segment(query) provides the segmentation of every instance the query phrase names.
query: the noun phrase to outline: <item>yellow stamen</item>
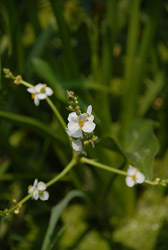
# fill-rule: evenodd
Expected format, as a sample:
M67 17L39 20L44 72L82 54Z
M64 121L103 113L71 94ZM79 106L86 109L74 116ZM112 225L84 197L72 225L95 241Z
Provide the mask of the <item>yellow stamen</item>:
M35 97L35 94L33 92L31 95L32 99L36 98Z
M84 121L80 120L78 122L79 126L83 126L84 125Z
M134 175L136 174L132 175L132 178L135 182L136 178L136 175Z

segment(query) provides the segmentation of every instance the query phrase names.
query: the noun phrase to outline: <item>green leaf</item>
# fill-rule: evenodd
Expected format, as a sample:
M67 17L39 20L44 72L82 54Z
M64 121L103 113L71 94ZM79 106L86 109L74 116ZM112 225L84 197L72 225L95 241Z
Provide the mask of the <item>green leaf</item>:
M133 122L131 127L127 134L126 139L125 149L124 149L111 137L104 138L100 143L100 145L104 146L106 148L118 153L138 168L143 172L147 179L151 179L152 177L153 164L154 158L158 151L158 143L153 131L154 122L150 120L140 119L138 119Z
M51 243L51 239L53 238L54 230L58 221L59 218L61 214L66 207L70 201L71 200L76 197L84 197L82 193L83 192L81 192L77 190L72 190L74 191L69 192L66 196L62 201L52 208L51 214L49 222L49 225L45 236L41 250L48 250Z
M118 143L117 143L115 139L111 137L105 137L107 138L102 138L101 142L100 140L100 145L108 149L120 154L121 155L125 158L127 157L125 154L125 153Z
M0 111L0 118L14 123L33 130L34 131L43 136L47 136L59 142L60 143L62 143L62 138L61 138L53 131L51 129L48 125L46 125L40 121L34 118L29 117L21 115L9 113L10 112Z
M143 172L147 179L152 179L153 165L154 158L158 151L158 143L156 138L153 133L153 130L154 122L150 120L136 119L133 123L130 129L127 134L125 147L128 160L132 163Z

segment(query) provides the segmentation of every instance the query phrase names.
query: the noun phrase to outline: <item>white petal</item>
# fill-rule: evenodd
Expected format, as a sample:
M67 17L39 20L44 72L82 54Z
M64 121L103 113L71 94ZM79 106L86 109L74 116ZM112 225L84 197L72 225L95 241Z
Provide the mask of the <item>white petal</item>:
M126 179L126 185L129 187L133 187L135 183L133 179L131 178L133 177L127 176Z
M38 95L35 95L34 99L34 103L37 107L38 105L39 107L40 101L37 96Z
M30 93L36 93L34 89L33 88L29 88L26 90Z
M34 187L36 187L38 182L38 181L37 177L34 181L33 186Z
M38 189L37 191L36 189L33 193L33 199L37 200L39 197Z
M71 133L71 135L72 137L77 138L83 138L82 131L80 129L76 131L77 132Z
M34 192L35 188L33 185L28 191L29 194L33 192Z
M66 130L66 131L69 136L71 136L71 134L69 130L68 129L67 127Z
M76 132L76 131L80 130L80 126L79 126L78 122L69 122L68 125L68 130L69 130L71 134Z
M88 113L90 117L92 110L92 105L89 105L87 109L87 115Z
M76 112L71 112L68 117L68 121L71 122L71 121L75 122L76 121L77 123L78 119L78 115L77 117Z
M144 182L145 181L145 177L141 172L137 171L136 178L136 182L139 183L139 184Z
M45 90L45 94L46 92L47 96L51 96L53 94L53 90L49 87L46 87Z
M44 182L39 182L37 185L37 189L42 191L46 189L46 186Z
M94 122L88 121L86 122L85 122L82 128L83 131L87 133L89 133L93 132L93 131L95 128L96 124Z
M46 99L47 96L46 93L38 93L40 94L36 94L38 98L38 99L42 100Z
M78 140L73 140L72 142L72 146L75 151L81 151L82 149L82 143L80 139L76 139Z
M39 93L41 90L41 88L44 88L44 85L42 83L38 83L40 84L35 85L35 91Z
M79 114L78 120L80 120L85 121L88 117L89 116L85 113L80 115Z
M41 196L40 194L40 199L44 201L49 199L49 193L46 191L45 190Z
M137 171L137 169L131 165L129 165L129 169L128 167L127 173L129 176L136 175Z
M92 121L94 120L94 116L92 115L88 117L87 120Z

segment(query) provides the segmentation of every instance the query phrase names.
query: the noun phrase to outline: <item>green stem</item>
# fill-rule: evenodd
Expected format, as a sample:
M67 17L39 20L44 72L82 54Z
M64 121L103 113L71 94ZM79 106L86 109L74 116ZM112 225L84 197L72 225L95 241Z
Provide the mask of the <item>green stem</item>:
M66 124L63 119L56 107L51 100L47 97L46 100L49 105L53 111L59 121L65 131L66 128Z
M96 167L99 168L103 169L104 170L116 173L122 175L127 176L127 173L126 172L112 167L96 162L93 160L88 159L84 157L82 157L81 160L82 163L86 163Z
M113 167L102 164L90 159L88 159L84 157L82 157L80 161L83 163L86 163L101 169L111 172L126 176L127 176L127 172L125 172L125 171L114 168ZM153 185L162 185L159 183L157 184L153 181L146 180L144 181L146 184Z
M76 164L78 159L77 158L75 154L74 156L70 162L62 172L48 182L46 184L46 188L52 185L62 178L65 174L69 172L74 165L75 167L75 163ZM6 210L2 212L1 210L1 214L8 214L9 214L17 209L19 209L22 205L23 204L27 201L32 197L33 193L32 193L30 194L29 194L23 198L20 202L18 202L15 206L8 210L9 209L4 209Z
M21 80L20 83L21 83L25 86L29 88L33 88L34 90L34 85L31 84L23 80ZM15 79L16 79L16 78L15 77Z
M56 107L51 100L47 97L46 100L49 105L53 111L59 121L65 131L66 128L66 124L63 119ZM25 86L29 88L33 88L34 90L34 86L31 84L23 80L21 80L21 83Z
M8 210L9 209L4 209L6 210L2 213L7 214L9 214L15 210L21 207L22 205L23 204L32 197L33 193L32 193L30 194L29 194L23 198L20 202L18 202L15 206Z
M48 182L46 183L46 187L48 187L52 185L60 179L67 173L68 173L73 166L75 166L75 165L77 162L77 157L73 157L71 161L61 173Z

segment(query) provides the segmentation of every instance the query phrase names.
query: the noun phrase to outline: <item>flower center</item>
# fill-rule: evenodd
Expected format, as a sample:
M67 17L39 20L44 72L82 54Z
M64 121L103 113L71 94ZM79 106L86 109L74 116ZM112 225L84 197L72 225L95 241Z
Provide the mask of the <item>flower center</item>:
M80 120L78 122L79 126L83 126L84 125L84 121Z
M40 92L43 93L45 93L45 87L41 88Z
M36 98L35 97L35 94L33 92L31 95L32 99Z
M136 174L132 175L132 178L135 182L136 178L136 175L134 175Z
M38 190L39 195L42 195L43 193L43 191L42 190Z

